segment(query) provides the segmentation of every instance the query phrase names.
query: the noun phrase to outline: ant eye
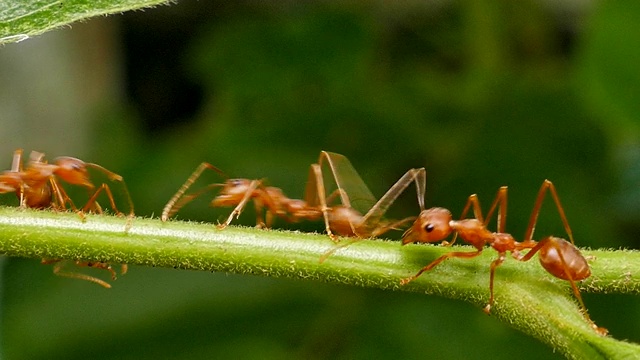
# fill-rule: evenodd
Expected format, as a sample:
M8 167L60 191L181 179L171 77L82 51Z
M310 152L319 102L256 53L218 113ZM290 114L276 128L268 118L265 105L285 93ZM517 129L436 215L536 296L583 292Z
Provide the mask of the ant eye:
M229 182L233 183L231 184L235 186L240 186L242 184L242 180L240 179L233 179Z
M432 224L428 224L424 226L424 230L429 233L433 231L435 228L436 227Z

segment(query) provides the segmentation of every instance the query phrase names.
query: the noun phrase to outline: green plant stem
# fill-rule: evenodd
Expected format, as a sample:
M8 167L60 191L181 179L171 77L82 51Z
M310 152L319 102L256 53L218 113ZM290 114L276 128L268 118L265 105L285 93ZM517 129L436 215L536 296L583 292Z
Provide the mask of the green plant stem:
M413 274L423 266L451 249L442 246L420 245L400 246L398 242L375 240L360 241L340 249L323 263L318 262L321 255L335 246L326 235L235 227L218 231L214 225L179 221L162 222L157 219L135 218L129 231L125 232L126 218L102 215L88 215L84 223L77 214L67 213L0 208L0 252L7 255L33 258L74 259L165 267L304 279L392 290L414 291L468 301L482 308L488 300L489 263L497 256L490 248L477 258L449 260L405 286L400 286L400 280ZM640 353L640 346L597 335L582 315L567 282L551 277L536 261L520 262L510 259L497 270L495 288L496 298L492 315L537 338L571 358L623 358ZM592 276L580 284L580 290L587 292L640 294L640 251L583 251L591 258ZM606 319L595 319L599 325L606 327Z

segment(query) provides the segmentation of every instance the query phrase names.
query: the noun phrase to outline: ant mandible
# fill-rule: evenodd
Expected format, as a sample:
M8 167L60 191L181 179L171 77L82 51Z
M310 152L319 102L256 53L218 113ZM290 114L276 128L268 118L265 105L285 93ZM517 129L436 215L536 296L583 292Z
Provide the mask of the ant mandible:
M490 300L483 310L489 315L494 301L494 277L496 268L504 262L507 252L511 252L513 258L520 261L528 261L538 252L541 266L553 276L570 282L573 292L579 303L585 317L595 331L602 335L606 335L608 330L597 326L590 318L575 282L590 277L590 269L586 260L574 245L573 235L553 183L545 179L538 193L523 242L517 242L511 234L505 233L507 206L507 186L501 187L490 209L486 219L483 219L478 197L474 194L469 197L460 220L453 220L450 210L436 207L422 211L412 227L407 230L403 236L402 244L421 242L436 242L444 239L454 232L454 238L451 243L444 242L445 245L452 245L457 236L476 248L476 252L450 252L436 259L412 276L401 280L402 286L416 279L423 273L430 270L446 259L454 257L463 258L472 258L481 254L486 243L497 251L499 256L490 265ZM541 206L547 191L551 193L571 243L559 237L548 236L538 243L532 239ZM498 232L491 232L486 227L498 205ZM467 212L473 206L475 218L465 219ZM530 249L524 256L519 252L526 249Z
M130 211L125 227L125 231L129 230L134 214L134 210L132 201L122 177L96 164L90 163L71 157L57 157L51 165L44 160L44 153L32 151L26 169L22 169L22 149L18 149L14 152L11 170L0 173L0 193L16 192L20 202L20 207L39 209L51 207L57 210L65 210L67 205L84 219L84 213L91 210L102 214L102 209L97 202L98 197L103 190L106 194L112 208L117 215L124 215L117 208L111 191L108 185L103 182L97 189L89 179L87 168L97 169L107 175L110 180L121 182L128 201ZM70 184L82 186L91 191L87 204L79 211L73 202L59 182L58 178ZM87 275L62 271L62 259L42 259L43 264L57 263L53 270L56 275L88 280L107 288L112 287L102 280ZM101 262L90 262L77 260L75 265L105 269L110 272L114 281L117 276L109 264ZM121 274L127 273L127 264L122 264Z

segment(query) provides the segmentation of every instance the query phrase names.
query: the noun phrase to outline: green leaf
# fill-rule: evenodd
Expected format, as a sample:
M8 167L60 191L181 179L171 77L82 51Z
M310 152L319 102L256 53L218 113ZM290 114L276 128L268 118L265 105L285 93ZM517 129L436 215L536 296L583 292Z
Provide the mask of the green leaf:
M75 259L165 267L304 279L392 290L412 291L466 301L481 307L488 301L488 277L489 263L497 255L489 250L472 260L450 259L406 286L400 286L400 280L412 274L430 261L451 250L440 246L423 245L401 246L396 242L377 240L362 241L339 250L322 265L318 261L321 255L335 245L325 235L279 231L267 231L250 228L230 227L220 232L210 224L175 221L163 223L156 219L135 219L129 231L125 232L126 219L109 216L89 216L84 224L76 214L0 208L0 252L10 256ZM529 335L533 336L570 358L608 359L627 358L640 352L640 346L598 335L584 318L566 282L553 278L534 261L525 262L507 261L496 272L496 302L492 310L492 315ZM587 292L640 294L640 253L636 251L583 251L591 257L592 277L580 284L581 291ZM606 319L595 319L599 325L606 327Z
M25 1L19 0L7 0L0 2L0 45L13 42L18 42L53 29L95 16L111 14L158 5L167 2L163 0L29 0Z

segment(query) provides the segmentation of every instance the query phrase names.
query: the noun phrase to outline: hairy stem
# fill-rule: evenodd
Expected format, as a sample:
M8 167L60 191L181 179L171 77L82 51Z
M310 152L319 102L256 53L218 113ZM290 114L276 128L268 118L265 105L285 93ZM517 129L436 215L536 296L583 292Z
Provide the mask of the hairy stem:
M155 6L160 4L167 3L166 0L95 0L91 1L81 0L24 0L20 1L0 1L0 45L13 42L19 42L53 29L78 21L101 15L121 13L125 11Z
M135 219L131 228L125 233L126 219L110 216L88 216L84 223L76 214L45 211L20 210L13 208L0 208L0 252L9 256L98 261L116 264L120 263L305 279L393 290L414 291L468 301L482 308L489 299L488 280L489 264L496 254L489 249L475 259L446 261L407 286L400 286L400 280L413 274L424 265L452 249L440 246L420 245L401 246L398 242L375 240L361 241L340 249L323 263L318 263L321 255L335 246L326 235L232 227L220 231L210 224L175 221L164 223L157 219ZM527 262L507 261L496 272L496 299L492 315L537 338L571 358L623 358L640 352L640 346L597 335L583 317L567 282L559 280L546 273L536 260ZM579 285L582 292L640 294L640 251L624 251L596 250L583 252L591 258L592 276ZM601 326L606 327L606 319L593 319Z

